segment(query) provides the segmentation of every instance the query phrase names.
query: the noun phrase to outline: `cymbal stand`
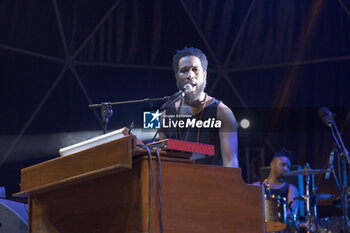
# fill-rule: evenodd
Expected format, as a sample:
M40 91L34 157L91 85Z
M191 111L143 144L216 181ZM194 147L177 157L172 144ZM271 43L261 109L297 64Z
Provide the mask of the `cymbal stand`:
M316 206L315 191L316 193L314 178L314 174L311 175L311 191L310 188L310 174L306 174L306 194L304 197L306 205L307 223L307 232L313 232L316 228L317 206L316 208ZM306 164L307 168L310 168L309 164Z
M343 204L342 206L344 218L344 228L346 232L349 232L349 222L348 213L347 190L347 161L344 155L342 156L343 166L343 181L342 196Z

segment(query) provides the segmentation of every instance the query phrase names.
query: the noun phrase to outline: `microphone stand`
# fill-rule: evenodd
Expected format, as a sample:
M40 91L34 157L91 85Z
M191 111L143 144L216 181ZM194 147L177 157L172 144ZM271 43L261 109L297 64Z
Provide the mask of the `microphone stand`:
M174 103L183 97L183 95L179 95L179 96L171 100L169 100L162 105L159 110L161 112L162 112L167 109Z
M330 173L333 174L334 180L335 180L337 189L339 193L341 193L342 187L340 186L340 182L341 182L338 178L335 171L333 164L333 162L330 166ZM334 149L335 156L337 156L339 162L339 157L340 155L337 149Z
M330 127L332 132L332 135L340 151L340 156L342 160L342 163L343 177L340 195L342 207L342 209L344 217L344 226L345 232L349 232L349 227L348 210L347 195L348 197L347 190L348 186L347 181L347 164L350 164L349 153L343 142L343 141L333 117L331 117L331 120L329 124Z
M167 109L174 103L183 97L189 92L192 90L192 87L189 83L185 84L183 88L171 96L168 101L167 101L160 107L159 111L162 112Z
M127 104L136 103L142 103L156 101L162 101L167 100L171 97L168 96L164 96L166 97L158 98L148 98L136 100L123 101L115 102L103 102L100 104L91 104L87 106L92 109L99 108L101 108L101 115L103 120L104 126L104 134L108 133L107 132L107 127L109 120L110 116L111 118L113 114L113 111L112 106L117 105Z

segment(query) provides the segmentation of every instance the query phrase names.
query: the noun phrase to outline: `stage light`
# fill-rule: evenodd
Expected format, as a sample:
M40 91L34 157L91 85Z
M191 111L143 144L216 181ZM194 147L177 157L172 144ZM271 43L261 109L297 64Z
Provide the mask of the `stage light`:
M242 119L240 122L240 127L244 129L247 129L250 125L250 123L248 119Z

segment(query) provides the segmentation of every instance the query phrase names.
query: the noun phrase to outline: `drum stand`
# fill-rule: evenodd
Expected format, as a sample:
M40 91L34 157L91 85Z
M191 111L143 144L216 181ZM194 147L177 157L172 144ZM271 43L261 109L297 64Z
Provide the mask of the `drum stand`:
M304 197L306 205L306 211L307 223L306 228L308 233L316 230L317 208L316 203L316 192L314 178L314 174L311 175L312 180L311 183L312 186L310 191L310 174L307 174L306 177L306 194ZM310 196L310 192L311 190L311 194Z
M316 226L317 212L316 200L315 195L316 197L315 182L315 175L311 175L312 179L311 185L312 184L311 192L312 194L310 196L310 175L306 175L306 194L305 198L306 206L306 210L307 222L306 229L308 233L316 230Z
M307 222L305 227L307 232L315 232L317 229L316 223L317 219L317 211L316 200L317 202L316 193L317 187L315 187L315 182L314 175L316 175L325 174L327 170L323 169L311 169L308 163L305 167L303 170L294 171L286 173L285 176L296 175L303 175L305 187L306 192L304 196L301 196L294 199L297 200L302 200L305 202L306 206L306 218Z
M301 174L305 175L305 181L304 179L306 190L306 194L302 198L306 204L306 220L307 218L306 230L308 233L317 231L317 207L316 203L317 203L316 193L317 187L315 187L315 183L314 174L321 174L325 171L318 169L320 170L312 170L307 163L306 167ZM340 196L342 206L344 221L344 231L349 233L349 223L347 201L347 161L345 157L340 154L342 162L343 168L343 174L340 173L338 178L335 172L333 166L331 167L331 171L334 176L336 183Z

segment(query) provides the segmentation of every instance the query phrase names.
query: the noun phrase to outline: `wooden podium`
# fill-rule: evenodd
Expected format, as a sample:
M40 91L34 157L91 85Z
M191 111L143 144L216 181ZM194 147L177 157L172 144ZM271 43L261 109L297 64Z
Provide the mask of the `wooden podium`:
M133 136L128 136L118 140L74 154L44 162L21 170L21 192L15 196L28 195L29 213L29 233L148 233L149 220L150 196L150 165L148 153L143 150L136 150ZM161 164L155 159L152 160L154 175L152 202L152 232L160 233L160 211L158 181L157 177L159 165L161 165L161 183L162 217L164 228L164 233L199 233L264 232L264 221L262 187L248 185L242 181L240 169L194 164L190 160L173 157L168 153L162 151Z

